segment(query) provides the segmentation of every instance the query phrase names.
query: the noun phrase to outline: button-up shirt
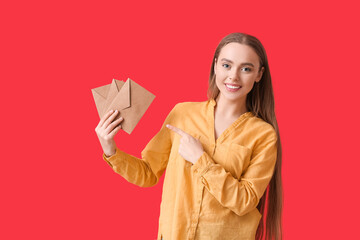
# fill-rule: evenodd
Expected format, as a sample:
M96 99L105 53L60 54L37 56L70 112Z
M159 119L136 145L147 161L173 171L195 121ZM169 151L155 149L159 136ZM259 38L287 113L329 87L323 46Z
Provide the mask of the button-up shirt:
M103 152L103 158L114 170L128 181L141 187L150 187L157 184L166 168L160 211L158 234L157 239L171 240L176 239L255 239L255 234L260 220L262 216L256 207L264 193L273 175L277 154L277 135L272 125L257 117L251 112L244 112L215 140L214 115L216 103L214 99L201 102L184 102L176 104L166 118L160 130L150 141L141 153L141 159L126 153L116 147L116 153L108 158ZM203 147L204 152L195 164L185 160L178 152L181 136L167 128L166 123L181 129L194 137L199 139Z

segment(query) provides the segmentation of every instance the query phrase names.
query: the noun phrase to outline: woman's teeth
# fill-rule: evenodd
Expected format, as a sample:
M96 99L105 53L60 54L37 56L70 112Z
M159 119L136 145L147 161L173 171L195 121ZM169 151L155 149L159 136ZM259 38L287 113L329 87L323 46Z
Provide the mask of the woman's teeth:
M236 86L228 85L226 83L226 86L232 89L236 89L241 87L240 86Z

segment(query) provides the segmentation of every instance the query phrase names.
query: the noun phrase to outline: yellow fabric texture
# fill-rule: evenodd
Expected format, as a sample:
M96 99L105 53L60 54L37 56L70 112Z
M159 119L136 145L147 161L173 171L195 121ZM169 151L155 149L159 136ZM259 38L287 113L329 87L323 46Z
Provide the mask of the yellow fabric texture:
M273 175L277 154L277 136L273 127L265 121L249 112L244 113L237 119L215 140L214 120L215 100L211 99L203 102L184 102L176 104L166 118L160 130L150 141L141 153L142 160L116 148L116 153L108 158L103 152L103 158L112 168L115 172L125 178L129 182L141 187L150 187L156 185L166 168L160 211L158 234L157 239L171 240L184 239L190 240L197 239L255 239L256 230L262 216L256 207L260 199L263 195ZM195 164L186 161L178 152L179 145L181 136L167 128L165 124L170 124L183 130L201 141L204 152Z

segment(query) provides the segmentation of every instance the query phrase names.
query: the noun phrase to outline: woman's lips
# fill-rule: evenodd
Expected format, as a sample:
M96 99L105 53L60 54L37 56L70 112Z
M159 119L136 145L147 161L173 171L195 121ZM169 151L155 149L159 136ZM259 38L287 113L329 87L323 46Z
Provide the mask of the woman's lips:
M226 89L231 92L235 92L239 90L240 88L241 90L241 86L240 85L230 84L225 84ZM229 85L229 86L238 87L236 88L232 88L227 86Z

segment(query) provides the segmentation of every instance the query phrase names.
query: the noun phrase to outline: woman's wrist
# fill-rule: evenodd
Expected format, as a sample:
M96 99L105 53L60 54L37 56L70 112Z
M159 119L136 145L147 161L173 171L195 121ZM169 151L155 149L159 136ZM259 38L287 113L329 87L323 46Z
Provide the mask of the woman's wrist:
M112 142L107 142L102 144L102 146L105 156L108 158L112 156L116 153L116 145L114 141L110 141Z
M116 148L112 149L114 150L106 151L107 152L104 151L105 156L108 158L114 155L115 155L116 151Z

